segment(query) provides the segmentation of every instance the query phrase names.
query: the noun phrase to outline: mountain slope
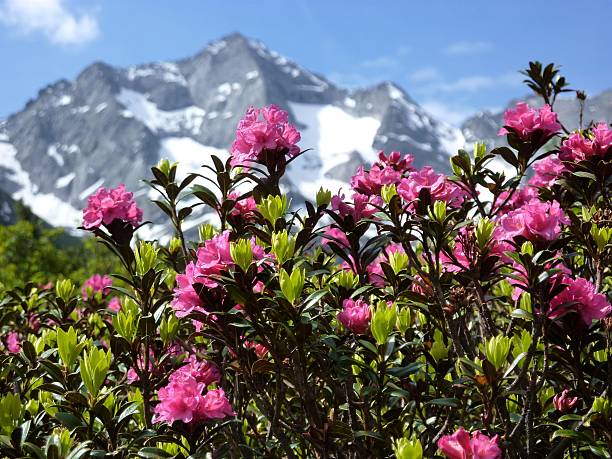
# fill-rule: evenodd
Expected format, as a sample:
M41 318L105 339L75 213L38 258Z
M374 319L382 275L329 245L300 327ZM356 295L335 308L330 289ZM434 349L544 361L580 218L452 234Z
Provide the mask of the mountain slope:
M302 133L301 147L313 149L291 165L285 186L294 195L309 196L322 185L335 191L346 183L358 165L373 161L378 150L412 152L417 165L431 164L440 169L448 169L448 156L464 143L462 132L434 119L399 87L388 81L370 88L351 91L338 87L323 77L305 69L256 41L236 33L210 44L195 56L171 62L158 62L119 69L101 62L94 63L82 71L74 81L61 80L44 88L19 112L0 122L0 187L33 208L34 212L54 225L73 227L77 225L87 196L99 187L124 183L143 199L148 190L140 180L149 176L149 168L162 157L180 160L184 171L191 170L208 161L211 154L224 155L233 138L235 126L249 105L259 106L274 103L288 110ZM152 207L146 207L147 218L157 221L158 217Z

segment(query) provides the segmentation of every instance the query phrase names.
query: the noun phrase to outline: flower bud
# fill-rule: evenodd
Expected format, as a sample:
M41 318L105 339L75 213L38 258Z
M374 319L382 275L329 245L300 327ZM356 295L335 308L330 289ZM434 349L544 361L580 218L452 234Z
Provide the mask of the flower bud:
M353 271L347 270L341 270L336 273L335 280L338 286L348 289L354 288L357 281L357 277Z
M433 213L430 209L429 214L430 218L439 222L439 223L443 223L446 217L447 213L447 209L446 202L442 201L435 201L432 207L433 209Z
M285 269L281 269L280 274L280 284L281 290L286 299L292 304L300 297L304 286L305 278L305 270L302 268L298 268L293 270L290 275Z
M56 284L56 292L57 296L63 300L64 302L68 302L74 294L74 285L70 279L64 279L62 280L58 280Z
M249 268L251 264L253 259L253 255L252 246L250 241L246 239L239 239L238 241L230 243L230 254L233 260L242 270L246 272Z
M281 196L269 196L263 199L257 206L259 211L265 219L273 225L279 218L283 217L289 207L290 202L288 202L286 195Z
M373 314L371 322L371 327L372 333L378 345L381 345L385 343L389 335L395 326L397 315L397 309L394 303L389 307L386 302L381 300L378 304Z
M205 225L201 225L198 229L199 236L199 240L200 242L204 242L210 239L214 236L216 232L214 227L210 224L203 224Z
M381 196L383 200L386 204L389 204L393 197L397 195L397 190L395 184L391 184L389 185L383 185L381 189Z
M397 459L422 459L423 455L423 449L419 439L413 436L409 439L405 437L395 441L393 445L393 450Z
M553 404L555 407L555 409L562 413L571 411L578 402L578 397L573 397L569 396L569 389L563 389L562 393L558 394L553 397Z
M477 162L480 159L485 156L486 152L486 143L477 142L474 144L473 151L474 157Z
M271 251L275 256L280 266L281 265L293 256L295 247L295 239L289 236L286 230L282 230L284 231L278 233L276 232L272 234L271 243Z
M152 243L141 241L138 246L137 250L135 251L136 267L136 272L141 275L145 274L156 266L157 262L157 255L159 249L155 247Z
M493 222L492 222L487 218L482 218L478 223L475 230L476 240L479 249L484 250L488 245L492 235L495 227Z
M498 335L486 341L484 348L484 353L488 361L498 370L506 364L511 345L511 339L503 335Z
M318 191L316 195L316 201L317 207L319 207L323 206L327 207L331 201L331 195L332 197L331 191L328 190L321 187Z
M531 241L526 241L522 244L521 249L521 254L527 254L531 256L533 256L534 252L534 247Z
M405 252L399 251L392 251L388 256L389 260L389 264L392 268L395 274L397 274L405 268L408 264L408 256Z
M406 331L410 326L412 322L412 317L410 309L408 307L404 307L398 311L397 318L397 325L396 323L398 329L403 335Z
M179 238L175 237L172 237L169 243L168 249L170 253L174 253L178 252L181 248L181 242Z

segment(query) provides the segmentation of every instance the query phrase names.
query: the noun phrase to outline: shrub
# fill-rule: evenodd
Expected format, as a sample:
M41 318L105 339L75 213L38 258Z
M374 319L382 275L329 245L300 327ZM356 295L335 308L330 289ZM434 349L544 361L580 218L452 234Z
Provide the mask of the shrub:
M373 166L359 168L351 182L351 195L320 190L315 199L296 210L279 183L289 163L300 160L299 134L280 108L250 109L238 127L230 158L203 166L217 177L206 183L196 172L177 179L178 165L163 161L152 170L151 186L161 195L156 202L175 228L170 242L135 241L142 215L126 189L99 190L84 211L84 227L119 260L125 273L90 278L81 289L68 280L58 282L53 292L28 285L7 292L1 301L4 353L0 358L0 449L6 457L303 457L496 458L610 457L612 424L610 337L612 236L611 208L612 130L603 123L569 134L552 110L555 98L567 88L554 67L531 63L526 73L529 86L549 104L538 110L521 103L507 112L501 132L509 145L490 150L476 143L472 155L462 150L451 159L452 177L428 169L414 170L411 155L382 154ZM198 241L189 241L183 229L193 209L204 205L218 217L217 225L201 225ZM510 177L493 166L502 161L516 172Z

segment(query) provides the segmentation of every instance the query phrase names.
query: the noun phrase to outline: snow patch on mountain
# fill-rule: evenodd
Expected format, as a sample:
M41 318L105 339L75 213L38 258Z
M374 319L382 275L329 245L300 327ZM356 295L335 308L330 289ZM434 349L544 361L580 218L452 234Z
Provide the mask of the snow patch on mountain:
M333 191L346 184L338 180L326 178L325 173L336 166L347 162L351 154L357 152L367 161L371 163L376 161L376 151L372 146L377 132L380 127L380 121L372 117L357 117L334 105L321 105L290 102L290 109L302 126L300 145L302 149L314 149L292 163L288 170L289 177L292 182L299 185L300 191L306 196L314 194L322 186Z
M165 111L158 108L157 105L149 100L146 94L141 93L128 89L122 88L116 98L127 110L127 117L134 117L143 123L153 132L176 132L187 131L196 135L200 132L206 113L205 109L195 106L191 106L181 109L169 111Z
M0 142L0 157L3 167L9 170L10 173L7 178L19 186L19 190L12 195L13 199L23 201L25 205L29 206L34 214L46 221L53 226L62 226L75 227L79 225L81 220L81 212L51 193L39 193L38 186L32 183L28 173L24 171L16 157L17 151L12 144Z

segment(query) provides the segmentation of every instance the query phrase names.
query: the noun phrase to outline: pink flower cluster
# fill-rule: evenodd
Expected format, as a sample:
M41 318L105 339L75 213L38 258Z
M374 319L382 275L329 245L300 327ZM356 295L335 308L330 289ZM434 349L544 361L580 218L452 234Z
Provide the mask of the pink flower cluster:
M112 284L112 279L107 275L94 274L84 282L81 291L83 299L88 300L92 298L96 293L100 292L104 298L106 296L110 293L110 287Z
M437 201L443 201L452 207L459 207L468 193L452 182L443 174L437 174L431 167L427 166L411 173L407 178L403 179L397 189L398 194L408 203L413 207L411 203L418 200L420 191L427 188L431 196L432 202Z
M593 320L598 320L604 318L612 313L612 307L604 294L598 293L594 284L583 278L573 279L566 275L561 280L560 282L568 286L550 301L549 317L555 318L569 310L577 312L586 326L590 326ZM569 304L567 308L561 306Z
M230 250L230 231L226 230L205 242L204 246L198 249L196 262L190 262L186 267L185 273L176 276L177 286L174 290L174 298L171 304L176 313L177 317L185 317L193 311L205 312L198 293L194 288L194 284L200 284L208 288L215 288L219 285L214 276L220 275L234 265ZM265 255L264 249L255 243L255 239L251 238L251 243L254 260L262 260Z
M220 382L220 374L217 368L209 362L200 362L192 355L188 364L180 368L170 375L168 385L158 391L159 404L155 408L156 416L154 422L165 422L171 425L176 421L181 421L185 423L197 423L205 421L222 419L226 417L235 415L229 402L222 388L207 390L208 385Z
M529 180L529 184L538 187L551 187L556 181L567 169L557 155L553 155L534 163L533 168L536 174Z
M522 236L533 242L554 240L561 234L561 224L569 224L569 220L560 206L558 202L542 202L536 199L532 199L520 207L509 212L501 218L500 222L502 229L503 239L511 240L518 236Z
M564 389L561 394L556 394L553 398L553 404L556 410L562 413L570 411L574 408L578 402L578 397L571 397L569 394L569 389Z
M590 137L586 137L580 133L573 133L565 140L560 148L560 156L561 161L576 162L587 160L593 157L605 157L612 152L612 130L604 123L599 123L592 129Z
M394 253L398 253L405 254L405 251L401 244L397 243L391 243L373 262L366 267L366 270L368 274L369 281L374 285L378 287L383 287L385 284L385 276L381 264L382 262L389 263L389 257Z
M135 227L142 221L143 214L142 210L138 208L131 192L126 191L125 186L122 184L113 189L99 188L97 192L88 198L88 205L83 211L83 227L87 229L96 228L103 224L108 225L117 219L130 224Z
M21 350L21 341L17 332L12 331L8 333L6 340L6 349L11 353L19 353Z
M250 106L243 118L239 122L236 133L236 137L231 148L231 164L235 166L242 165L248 166L248 163L261 159L262 150L286 150L290 157L299 154L300 148L296 145L300 138L300 134L294 126L288 122L288 113L273 105L259 109Z
M539 134L546 138L548 138L555 134L561 129L561 125L557 122L557 114L552 111L550 105L545 105L539 109L530 108L525 102L517 102L515 109L509 108L504 114L504 127L500 130L498 135L506 135L512 132L518 136L521 140L530 140L535 134Z
M347 299L343 301L343 309L337 315L338 320L348 329L357 334L364 334L368 332L372 315L370 305L361 300Z
M352 216L353 220L357 222L362 219L371 217L374 213L378 212L378 207L382 206L383 202L381 196L370 196L359 193L354 193L352 196L352 202L346 202L344 194L338 194L332 197L331 204L333 210L343 217Z
M450 256L444 253L439 254L444 270L448 272L456 272L473 269L480 256L482 262L485 258L493 256L504 257L504 251L511 250L511 246L503 241L504 237L502 227L496 226L493 231L491 238L485 252L480 254L475 244L474 228L470 229L466 227L461 228L456 238L452 253L456 261ZM469 241L473 238L473 242Z
M454 434L444 436L438 440L438 447L447 459L497 459L501 458L502 452L498 445L498 437L496 434L492 439L478 431L472 432L471 436L462 426Z
M378 195L384 185L399 185L405 173L414 170L411 166L414 159L411 155L402 156L400 152L394 151L388 157L381 151L379 154L379 161L373 164L371 168L366 171L363 166L359 167L351 179L351 186L356 192L368 195Z
M230 192L228 195L228 199L234 200L234 205L232 209L229 214L235 217L238 216L247 217L257 210L257 206L255 200L252 196L239 200L241 194L237 192Z

